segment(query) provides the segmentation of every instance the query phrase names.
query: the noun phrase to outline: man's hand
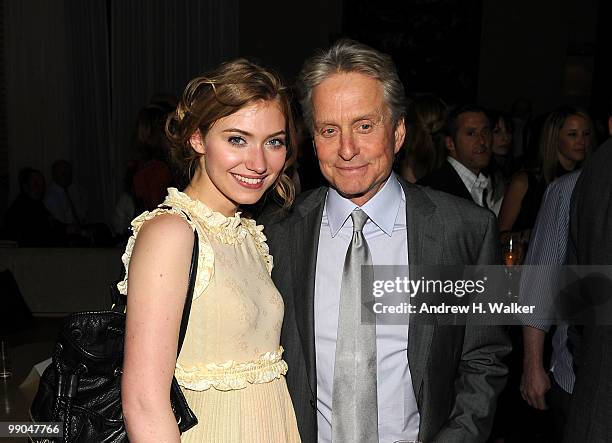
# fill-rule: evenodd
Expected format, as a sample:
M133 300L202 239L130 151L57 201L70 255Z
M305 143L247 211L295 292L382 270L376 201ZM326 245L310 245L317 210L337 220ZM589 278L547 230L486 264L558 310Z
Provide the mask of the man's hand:
M543 410L548 409L545 399L545 395L551 387L551 383L550 378L542 365L530 365L525 367L521 378L520 389L523 399L532 407L536 409Z

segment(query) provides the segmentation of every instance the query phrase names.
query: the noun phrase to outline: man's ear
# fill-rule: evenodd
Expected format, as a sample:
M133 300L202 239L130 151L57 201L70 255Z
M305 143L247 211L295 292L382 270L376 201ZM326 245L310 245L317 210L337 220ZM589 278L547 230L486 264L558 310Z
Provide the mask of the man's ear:
M445 141L445 145L449 154L449 155L454 156L456 149L454 141L451 136L445 136L444 143Z
M189 142L193 149L197 152L203 155L205 155L205 148L203 139L200 131L196 130L191 136L189 140Z
M609 134L612 138L612 116L610 116L608 122L608 126Z
M405 121L403 117L398 120L396 124L394 132L394 154L397 154L400 149L403 146L406 134L406 130Z

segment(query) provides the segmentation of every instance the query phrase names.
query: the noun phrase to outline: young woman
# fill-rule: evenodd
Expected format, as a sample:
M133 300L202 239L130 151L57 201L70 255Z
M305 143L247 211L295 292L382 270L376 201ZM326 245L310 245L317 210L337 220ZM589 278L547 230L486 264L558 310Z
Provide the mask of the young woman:
M122 398L126 427L131 442L299 442L295 416L284 378L288 366L281 358L279 339L284 310L282 300L270 277L272 263L261 227L239 213L239 205L256 203L270 190L286 205L290 204L294 194L290 179L283 173L295 158L293 145L295 132L287 91L275 73L244 60L238 60L221 65L215 70L189 83L173 117L168 121L167 131L172 144L171 156L187 177L188 183L182 192L170 187L162 208L141 215L132 222L133 232L123 258L128 274L118 287L128 300ZM199 424L180 436L169 400L170 383L175 375L191 408L198 418ZM179 327L187 289L195 229L199 237L198 269L189 323L180 356L176 358Z

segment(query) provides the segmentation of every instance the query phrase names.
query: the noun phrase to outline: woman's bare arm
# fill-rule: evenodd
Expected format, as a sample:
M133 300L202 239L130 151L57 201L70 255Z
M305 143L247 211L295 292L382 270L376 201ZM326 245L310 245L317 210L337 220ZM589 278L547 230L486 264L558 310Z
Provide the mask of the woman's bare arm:
M169 400L170 388L176 361L179 329L188 283L189 270L194 236L191 227L177 215L160 215L144 224L138 235L129 265L125 351L122 385L122 403L126 427L131 442L179 442L180 436Z
M513 230L512 228L520 212L523 199L528 189L528 180L527 173L523 171L515 173L512 178L504 197L500 211L498 223L501 232Z

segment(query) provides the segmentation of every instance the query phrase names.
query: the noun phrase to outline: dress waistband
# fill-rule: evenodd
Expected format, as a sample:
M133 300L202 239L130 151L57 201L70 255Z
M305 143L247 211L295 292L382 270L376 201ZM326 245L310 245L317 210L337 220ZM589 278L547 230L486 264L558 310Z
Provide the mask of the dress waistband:
M279 347L277 351L271 351L261 355L258 359L244 362L238 362L231 360L221 363L199 364L187 367L177 362L175 369L175 376L180 386L190 390L203 391L213 388L224 391L243 389L250 384L266 383L285 375L288 368L286 363L282 358L283 348Z

